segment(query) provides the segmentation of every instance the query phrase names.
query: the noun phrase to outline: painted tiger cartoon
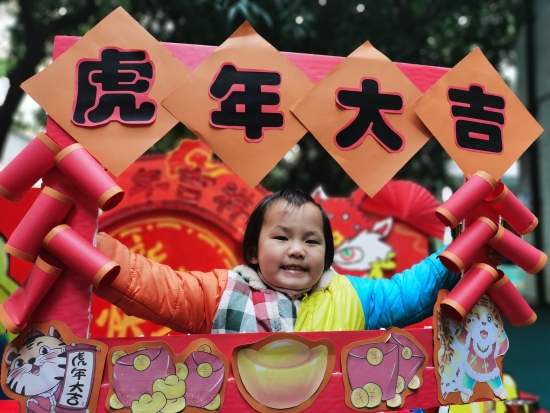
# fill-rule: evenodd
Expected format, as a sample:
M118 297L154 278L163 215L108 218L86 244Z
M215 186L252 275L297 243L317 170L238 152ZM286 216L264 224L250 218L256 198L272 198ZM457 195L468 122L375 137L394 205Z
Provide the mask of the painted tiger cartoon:
M23 396L29 396L26 402L28 412L39 413L46 412L50 413L55 411L61 383L64 379L66 368L66 345L62 340L61 336L55 327L51 326L47 335L40 331L31 329L24 339L21 348L12 347L5 355L4 360L9 367L6 379L6 383L10 390Z

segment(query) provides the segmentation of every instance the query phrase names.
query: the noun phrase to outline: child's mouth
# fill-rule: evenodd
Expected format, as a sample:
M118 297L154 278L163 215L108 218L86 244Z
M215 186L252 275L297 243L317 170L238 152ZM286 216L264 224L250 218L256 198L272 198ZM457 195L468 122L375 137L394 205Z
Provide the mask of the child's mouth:
M281 270L282 269L286 271L307 271L307 269L303 267L294 265L288 265L286 266L281 266Z

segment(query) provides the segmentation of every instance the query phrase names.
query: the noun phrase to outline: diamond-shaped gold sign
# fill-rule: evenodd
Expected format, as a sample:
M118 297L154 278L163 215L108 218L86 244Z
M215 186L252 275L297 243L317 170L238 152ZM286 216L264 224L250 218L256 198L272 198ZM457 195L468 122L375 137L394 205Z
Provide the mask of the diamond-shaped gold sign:
M393 62L373 47L370 43L366 42L351 54L301 99L291 110L356 183L372 198L430 138L429 133L411 107L421 93Z
M304 127L288 109L313 86L307 77L259 35L246 21L191 74L187 82L163 101L163 105L202 140L251 187L255 186L284 156L307 131Z
M415 111L467 177L480 170L487 172L499 180L506 171L538 137L543 130L485 57L480 49L475 49L427 91L413 106Z
M177 121L160 103L173 90L183 84L189 72L173 55L121 8L117 8L46 68L22 84L22 88L69 134L80 143L113 174L118 175L175 125Z

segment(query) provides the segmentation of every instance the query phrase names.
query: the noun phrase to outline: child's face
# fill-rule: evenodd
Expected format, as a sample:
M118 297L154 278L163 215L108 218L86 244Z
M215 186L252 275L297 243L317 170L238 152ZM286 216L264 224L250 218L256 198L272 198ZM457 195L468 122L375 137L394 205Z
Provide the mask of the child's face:
M263 225L260 232L258 247L258 256L250 261L254 264L258 264L261 272L266 281L273 286L293 290L302 290L311 288L320 278L324 270L325 250L325 242L323 234L323 223L321 211L313 204L307 203L299 207L289 207L286 201L278 200L265 213Z

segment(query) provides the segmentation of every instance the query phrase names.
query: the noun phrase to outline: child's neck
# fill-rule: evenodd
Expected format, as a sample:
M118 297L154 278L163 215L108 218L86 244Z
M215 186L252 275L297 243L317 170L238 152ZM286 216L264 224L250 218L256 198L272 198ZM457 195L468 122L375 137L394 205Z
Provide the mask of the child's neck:
M312 287L309 287L302 290L288 289L276 286L273 285L266 281L266 280L263 276L260 270L258 270L257 273L264 284L274 290L279 291L288 295L293 301L297 299L305 293L311 290Z

